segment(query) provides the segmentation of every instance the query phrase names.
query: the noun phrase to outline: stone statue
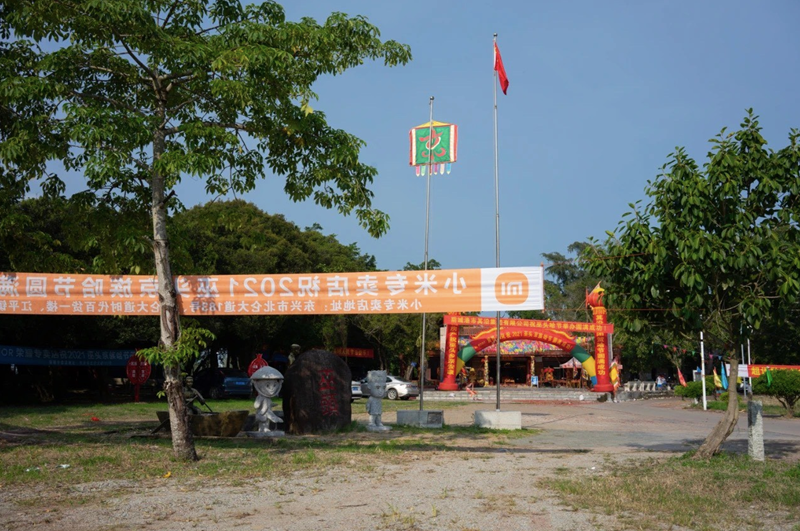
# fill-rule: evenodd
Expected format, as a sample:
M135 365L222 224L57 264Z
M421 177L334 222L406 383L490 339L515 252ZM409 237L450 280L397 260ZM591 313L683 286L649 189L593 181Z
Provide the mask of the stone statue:
M205 401L203 397L193 386L193 377L189 376L185 377L184 396L187 407L191 413L197 415L201 414L201 410L194 402L198 402L206 407L211 412L213 412Z
M294 362L297 356L299 356L301 348L299 344L292 344L290 349L290 353L288 357L288 365L291 366Z
M284 436L284 431L270 429L270 423L277 424L283 423L283 419L272 411L272 397L276 396L280 391L283 381L283 376L279 371L272 367L267 366L259 369L251 376L251 380L258 394L254 404L256 410L255 419L258 426L258 432L248 432L248 435L264 437L270 436L275 437Z
M370 395L367 402L367 411L370 416L369 422L367 426L368 431L378 432L389 431L390 427L383 425L381 418L382 414L382 399L384 398L386 390L386 380L387 378L386 371L369 371L367 375L368 384Z

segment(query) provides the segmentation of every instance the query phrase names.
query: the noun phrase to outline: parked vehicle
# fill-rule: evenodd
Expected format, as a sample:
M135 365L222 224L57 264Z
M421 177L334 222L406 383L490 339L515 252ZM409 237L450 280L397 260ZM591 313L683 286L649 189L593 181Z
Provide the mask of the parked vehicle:
M351 403L355 400L364 396L362 391L360 381L351 381Z
M419 388L417 384L396 376L387 375L386 392L384 397L393 400L401 399L406 400L410 398L419 396ZM361 380L361 388L363 396L370 396L368 380L365 378Z
M227 368L204 369L194 375L194 387L206 398L218 399L230 396L250 397L252 388L250 379L245 371Z

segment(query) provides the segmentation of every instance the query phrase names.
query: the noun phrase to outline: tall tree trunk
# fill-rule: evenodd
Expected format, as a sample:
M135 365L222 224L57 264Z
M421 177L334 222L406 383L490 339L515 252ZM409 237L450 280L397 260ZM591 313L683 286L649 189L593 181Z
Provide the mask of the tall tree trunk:
M719 451L720 447L733 431L737 422L739 410L738 403L738 396L736 390L736 384L738 372L738 359L735 350L732 350L728 360L730 363L730 374L728 374L728 404L725 413L720 421L715 427L694 455L693 459L708 459Z
M172 274L169 256L169 247L167 231L167 214L164 177L158 170L154 169L151 183L152 197L151 211L153 226L153 245L158 283L158 292L160 307L160 346L166 349L173 349L180 337L180 324L175 285ZM164 388L168 402L173 450L176 458L189 461L198 460L191 431L181 378L181 369L179 361L164 366L165 380ZM154 168L165 149L165 136L162 130L157 130L154 137L153 154Z

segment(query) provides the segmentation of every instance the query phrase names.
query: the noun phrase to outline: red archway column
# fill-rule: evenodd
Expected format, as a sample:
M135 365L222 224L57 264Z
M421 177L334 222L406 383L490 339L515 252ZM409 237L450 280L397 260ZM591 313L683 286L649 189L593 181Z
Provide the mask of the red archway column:
M445 354L443 377L437 389L443 391L451 391L458 390L458 385L456 381L456 372L458 348L458 325L448 325L446 331Z
M603 332L595 333L595 354L596 374L597 384L591 389L595 392L614 392L614 387L610 380L608 351L607 346L607 334ZM595 324L607 324L607 311L605 307L601 306L593 306L592 311Z

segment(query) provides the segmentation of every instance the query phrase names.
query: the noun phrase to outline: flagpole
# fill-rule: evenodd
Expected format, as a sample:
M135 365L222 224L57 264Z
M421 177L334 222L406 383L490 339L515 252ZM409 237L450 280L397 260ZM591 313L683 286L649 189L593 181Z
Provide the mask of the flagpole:
M499 222L500 218L499 203L499 182L498 159L498 127L497 104L497 81L498 73L495 67L494 72L493 94L494 98L494 155L495 191L496 223L495 222L496 242L496 267L500 268L500 237ZM500 412L500 394L501 360L500 321L500 310L496 315L496 411ZM496 51L497 33L494 33L493 40L493 49L494 59L496 62Z
M433 127L433 106L434 98L432 95L429 100L430 113L428 145L429 153L427 170L426 209L424 260L424 270L428 271L429 222L430 218L430 198L431 176L433 152L433 137L432 133ZM426 313L422 313L422 325L419 372L419 410L423 412L424 388L425 354L426 330Z
M706 388L705 373L706 375L705 366L704 343L703 335L703 331L701 329L700 334L700 342L701 364L701 374L702 398L703 410L707 410Z
M752 379L749 375L749 366L751 363L751 358L750 341L748 337L747 342L747 358L748 376L745 380L750 388L750 395L752 399L753 395L752 390Z

